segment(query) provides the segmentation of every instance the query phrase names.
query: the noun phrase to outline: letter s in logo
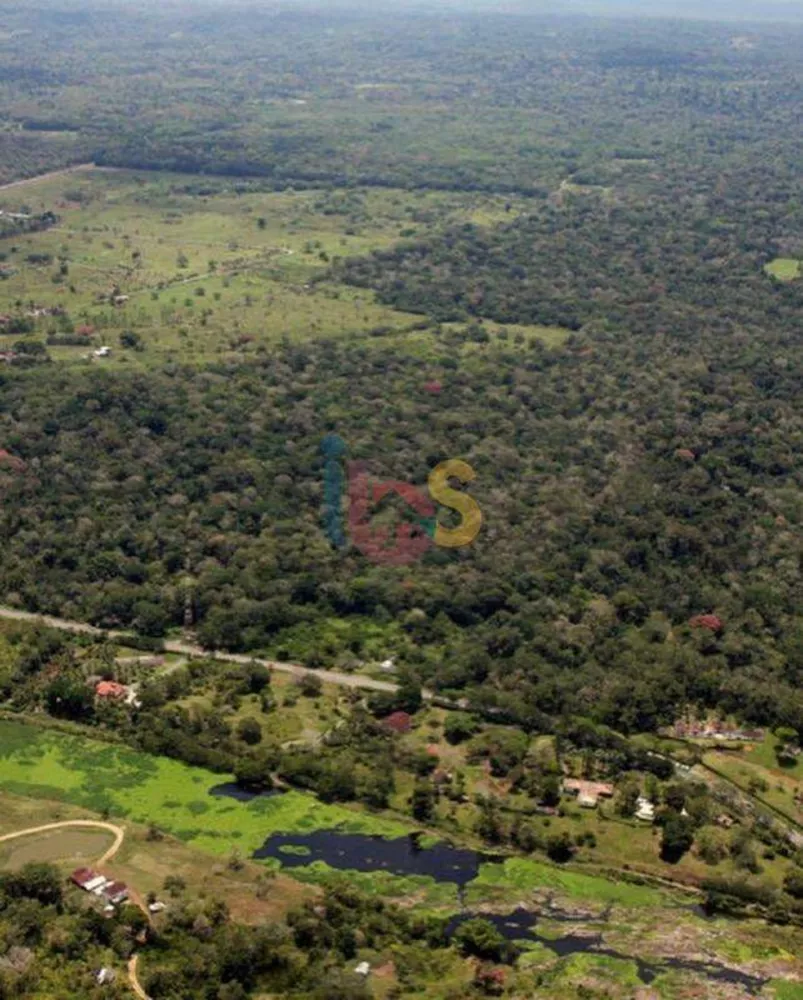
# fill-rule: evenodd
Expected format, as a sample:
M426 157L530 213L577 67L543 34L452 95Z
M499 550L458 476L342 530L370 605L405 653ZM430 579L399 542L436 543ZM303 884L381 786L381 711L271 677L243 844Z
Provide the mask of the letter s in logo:
M451 459L440 464L432 471L428 479L429 491L434 500L444 506L458 511L462 516L462 523L454 529L447 529L438 523L433 539L436 545L448 548L456 548L466 546L472 543L480 531L483 517L480 507L472 497L465 493L451 488L448 483L449 478L453 477L464 483L472 482L476 477L476 473L470 465L460 459Z

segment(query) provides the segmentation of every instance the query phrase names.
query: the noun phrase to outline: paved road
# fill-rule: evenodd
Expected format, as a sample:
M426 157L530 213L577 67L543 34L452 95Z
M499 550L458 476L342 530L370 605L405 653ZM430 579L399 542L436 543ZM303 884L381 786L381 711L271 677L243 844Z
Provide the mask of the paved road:
M357 689L393 692L398 688L394 683L375 679L358 674L351 674L329 670L311 670L301 665L262 659L247 655L208 651L200 646L181 641L167 640L164 644L164 651L192 657L212 657L223 661L245 664L256 662L276 671L290 674L299 677L312 673L326 683ZM132 638L130 633L114 630L106 631L81 622L65 620L51 616L34 614L0 606L0 618L44 624L54 628L75 633L100 636L104 635L123 644Z
M122 845L125 834L121 827L106 822L90 820L67 820L39 826L0 836L0 843L23 837L47 832L58 829L70 827L88 827L105 830L114 834L115 839L112 845L97 862L97 866L102 866L114 857Z

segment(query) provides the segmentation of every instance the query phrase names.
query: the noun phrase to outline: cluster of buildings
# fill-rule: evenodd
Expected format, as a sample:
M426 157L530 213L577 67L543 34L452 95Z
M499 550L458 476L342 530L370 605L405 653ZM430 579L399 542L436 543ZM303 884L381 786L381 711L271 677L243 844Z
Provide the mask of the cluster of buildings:
M563 782L563 792L577 796L578 805L584 808L596 808L600 798L612 798L615 792L613 783L598 782L580 779L566 778Z
M563 792L576 796L578 805L583 808L596 808L600 798L611 799L615 793L615 786L611 783L571 778L565 778L562 783ZM634 818L651 823L655 821L655 805L650 800L643 796L638 796Z
M734 724L718 720L696 721L685 721L681 720L674 723L668 734L681 739L697 738L751 742L762 742L765 736L764 730L756 728L740 728Z
M125 883L113 880L101 875L90 869L84 868L78 868L71 874L70 879L74 884L85 891L106 901L107 909L112 909L126 901L130 895Z

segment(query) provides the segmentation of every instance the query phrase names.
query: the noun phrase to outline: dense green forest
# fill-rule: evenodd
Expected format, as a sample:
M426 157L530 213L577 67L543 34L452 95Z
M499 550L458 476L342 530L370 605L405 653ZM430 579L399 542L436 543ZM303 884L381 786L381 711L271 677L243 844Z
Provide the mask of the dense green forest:
M413 356L381 344L318 342L284 348L252 366L133 375L42 369L3 377L3 439L25 470L4 470L4 590L9 602L105 625L134 625L155 636L183 622L188 596L202 642L232 649L282 649L284 635L304 632L309 664L359 661L359 628L350 646L318 631L333 614L387 626L389 647L445 691L477 688L541 726L545 715L586 714L623 729L649 729L670 720L688 699L741 712L755 721L801 726L800 536L799 453L793 446L800 385L800 347L780 328L759 344L749 337L683 339L600 334L551 351L539 344L493 341L477 326L462 334L441 332L437 359L424 366ZM459 454L478 472L472 488L487 526L473 547L462 550L431 549L416 567L372 566L357 551L335 551L324 535L321 437L334 429L382 476L422 483L437 461ZM695 615L719 614L721 632L689 625ZM443 384L437 396L426 389L432 378Z
M110 165L263 176L277 185L362 183L521 192L545 198L564 177L601 185L624 170L640 186L660 192L667 172L697 193L718 181L728 189L731 170L751 165L772 203L775 182L800 162L800 134L795 122L801 100L800 25L750 25L746 31L718 24L571 17L382 11L241 8L234 17L225 8L146 7L142 10L17 4L5 5L0 21L0 124L5 121L0 169L10 178L88 159Z

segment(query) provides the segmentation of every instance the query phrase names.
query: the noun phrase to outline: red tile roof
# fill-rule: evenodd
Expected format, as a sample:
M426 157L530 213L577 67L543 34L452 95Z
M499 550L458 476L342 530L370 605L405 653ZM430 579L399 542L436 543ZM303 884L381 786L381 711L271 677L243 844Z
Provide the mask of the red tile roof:
M70 878L72 882L79 886L84 887L89 882L97 876L92 870L85 868L79 868L72 872Z
M96 686L95 691L97 696L103 698L113 697L114 698L124 698L129 691L126 686L113 681L101 681Z
M121 882L113 882L104 888L103 893L108 899L113 899L129 892L126 884Z

